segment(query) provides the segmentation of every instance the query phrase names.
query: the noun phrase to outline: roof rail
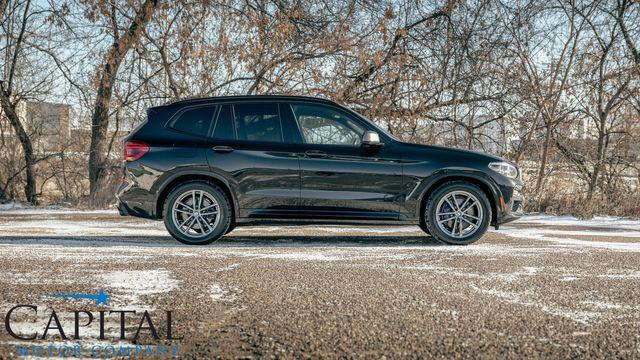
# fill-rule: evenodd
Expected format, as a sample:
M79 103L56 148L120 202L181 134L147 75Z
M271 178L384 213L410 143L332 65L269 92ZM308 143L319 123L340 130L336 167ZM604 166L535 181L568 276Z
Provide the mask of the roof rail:
M267 95L230 95L224 96L202 97L193 97L181 99L166 103L165 105L173 105L186 104L198 102L233 100L249 100L253 99L260 100L270 99L274 100L278 99L283 100L308 100L329 103L335 103L334 101L329 99L318 97L294 95L265 94Z

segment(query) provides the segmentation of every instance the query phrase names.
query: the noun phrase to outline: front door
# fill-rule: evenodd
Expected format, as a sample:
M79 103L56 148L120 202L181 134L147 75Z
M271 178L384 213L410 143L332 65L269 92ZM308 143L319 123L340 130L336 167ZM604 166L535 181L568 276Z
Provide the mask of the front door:
M362 136L369 126L340 109L328 105L304 103L292 103L291 107L301 133L303 142L300 153L301 180L300 205L302 210L314 217L334 217L354 219L397 219L402 199L402 166L392 148L386 147L369 148L361 146Z

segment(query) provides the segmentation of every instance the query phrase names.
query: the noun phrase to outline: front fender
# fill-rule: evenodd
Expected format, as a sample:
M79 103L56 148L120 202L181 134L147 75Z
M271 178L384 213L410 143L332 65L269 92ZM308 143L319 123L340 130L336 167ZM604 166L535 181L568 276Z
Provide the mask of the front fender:
M494 221L498 214L501 194L499 187L491 177L479 170L471 168L457 167L449 167L436 170L428 176L422 178L415 175L407 174L405 182L406 186L405 211L420 220L423 201L436 189L441 185L447 182L458 180L468 181L481 187L487 194L491 204L494 216Z

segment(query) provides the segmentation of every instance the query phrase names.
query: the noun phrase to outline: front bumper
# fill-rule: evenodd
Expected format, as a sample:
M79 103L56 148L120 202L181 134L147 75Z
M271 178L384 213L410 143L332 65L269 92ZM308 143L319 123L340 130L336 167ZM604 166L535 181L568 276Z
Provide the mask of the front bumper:
M515 186L509 189L502 189L499 207L500 207L500 211L496 225L507 223L515 220L521 217L524 213L525 198L522 192L522 184L516 184Z

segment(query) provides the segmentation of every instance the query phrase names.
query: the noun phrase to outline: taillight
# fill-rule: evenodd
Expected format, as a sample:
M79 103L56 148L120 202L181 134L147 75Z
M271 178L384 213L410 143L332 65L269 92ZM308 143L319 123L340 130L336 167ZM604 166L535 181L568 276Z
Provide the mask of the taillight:
M145 154L149 151L149 146L142 142L132 141L128 141L124 147L124 161L134 161L139 159Z

